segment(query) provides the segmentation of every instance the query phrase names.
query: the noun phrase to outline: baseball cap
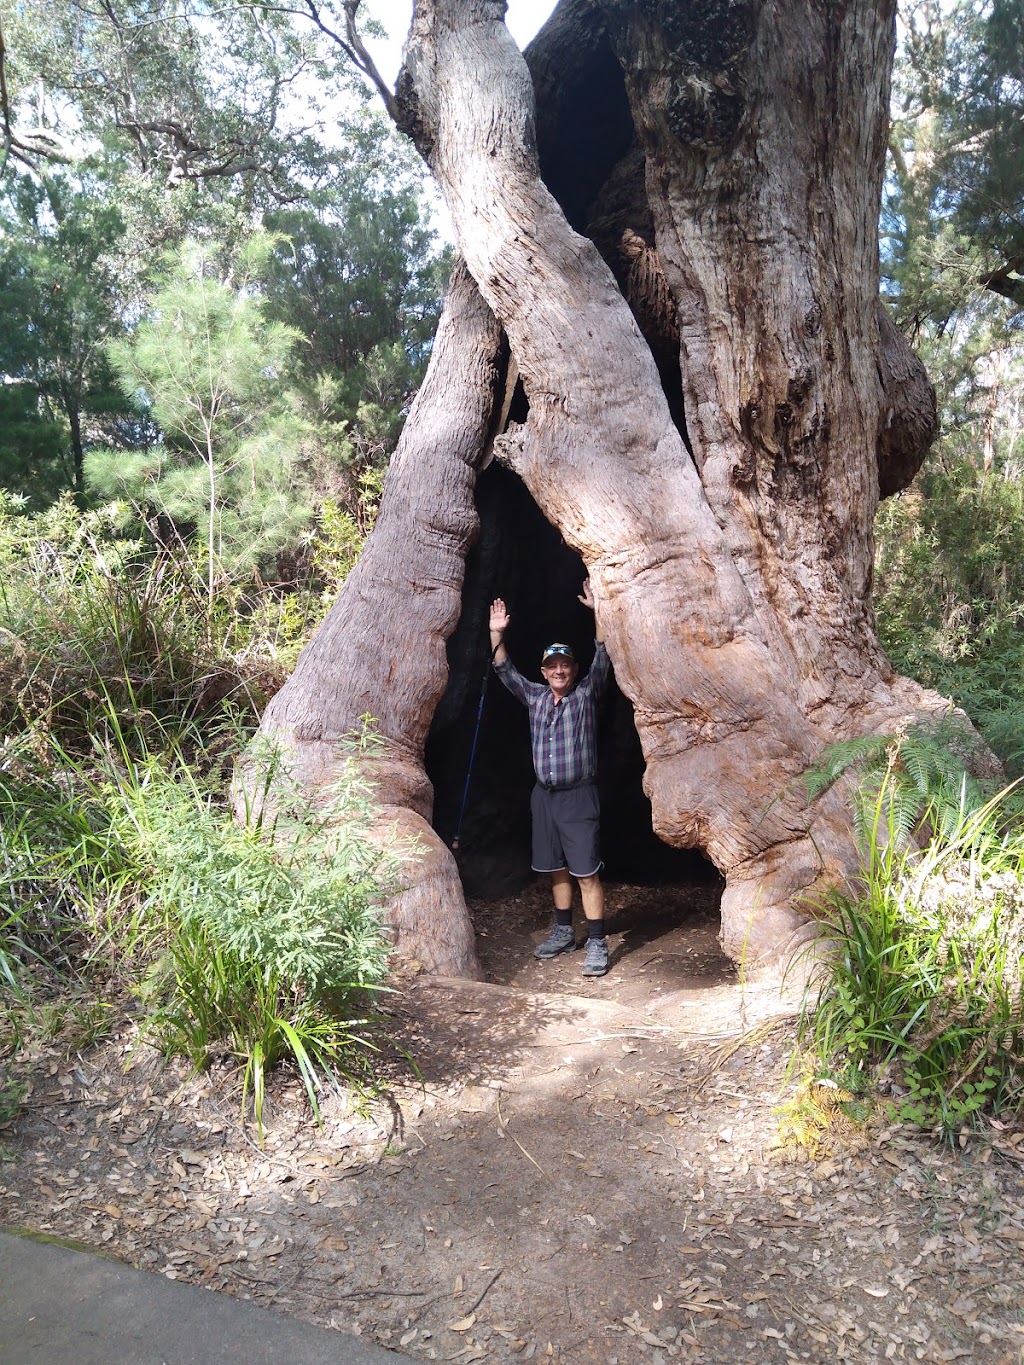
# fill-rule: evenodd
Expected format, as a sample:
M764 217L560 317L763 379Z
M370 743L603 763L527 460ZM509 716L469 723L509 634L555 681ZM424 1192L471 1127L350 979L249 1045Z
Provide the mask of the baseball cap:
M562 643L553 643L546 648L542 656L541 665L542 667L554 658L563 658L571 662L576 662L574 653L572 649L569 645Z

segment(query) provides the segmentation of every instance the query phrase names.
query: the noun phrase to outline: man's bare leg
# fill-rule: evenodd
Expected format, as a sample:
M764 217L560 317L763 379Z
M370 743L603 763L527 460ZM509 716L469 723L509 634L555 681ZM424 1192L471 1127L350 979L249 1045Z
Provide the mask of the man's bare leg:
M568 871L564 869L550 873L552 893L555 910L563 912L571 911L572 905L572 880Z
M599 876L596 872L591 876L578 878L583 904L584 914L587 920L603 920L605 909L604 889ZM558 903L556 897L556 908Z

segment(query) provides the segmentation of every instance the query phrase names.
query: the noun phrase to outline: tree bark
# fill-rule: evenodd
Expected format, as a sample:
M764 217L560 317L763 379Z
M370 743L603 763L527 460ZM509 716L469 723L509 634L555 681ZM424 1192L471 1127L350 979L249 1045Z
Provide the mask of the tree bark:
M502 22L501 0L419 0L399 92L412 130L445 195L467 265L506 332L530 402L529 420L497 443L551 521L582 554L596 587L601 622L620 684L634 704L657 833L673 845L702 847L726 875L722 942L733 957L777 954L804 922L795 897L852 869L855 853L842 793L830 792L808 807L799 777L830 741L899 724L942 701L893 676L875 635L870 603L872 534L884 400L880 371L876 229L886 125L893 10L869 4L760 6L753 15L726 2L686 14L690 28L671 29L670 9L609 2L604 7L643 148L658 251L680 320L681 365L691 457L670 412L653 357L608 266L590 241L573 231L539 175L530 77Z
M69 422L73 475L73 489L76 499L81 500L85 496L84 475L84 448L81 427L81 413L79 396L63 389L62 394L63 406Z
M872 521L882 478L893 488L912 475L935 426L927 380L878 312L877 231L894 18L891 3L684 4L565 0L538 43L537 82L569 119L573 106L550 72L574 70L552 56L569 47L607 74L610 52L619 60L629 121L602 186L607 200L592 238L575 229L595 216L585 175L577 167L561 208L541 176L531 75L503 25L504 0L417 0L398 92L402 120L434 172L448 205L465 262L487 308L459 281L466 356L482 377L453 400L466 405L458 462L458 531L438 539L417 508L435 503L446 463L431 445L434 365L403 437L377 529L337 608L265 722L304 751L333 755L338 736L364 709L379 713L390 756L381 768L388 805L430 814L421 761L424 733L443 681L442 639L455 622L461 556L472 532L471 467L486 443L499 370L500 321L528 399L529 416L497 437L495 447L589 569L618 683L633 703L657 834L672 846L701 848L726 876L721 941L732 957L758 963L786 954L806 935L807 897L853 873L857 853L843 792L832 790L808 804L800 777L835 740L894 728L948 703L893 673L876 638L871 608ZM462 906L453 870L441 860L408 896L432 914L446 897ZM361 666L371 630L390 617L388 667L370 657L366 675L325 685L324 672ZM417 909L399 935L450 935L459 913L428 931ZM422 585L440 582L443 605L427 613ZM395 582L395 545L416 558ZM441 336L455 349L453 310Z
M381 834L415 839L416 847L407 860L408 886L389 901L388 913L398 952L441 974L478 976L473 934L453 857L430 827L432 796L422 762L429 721L446 684L445 642L458 619L466 551L475 532L474 469L486 447L504 379L504 353L500 329L464 269L455 270L428 371L387 474L381 510L373 534L318 635L301 653L294 674L266 710L261 730L280 746L293 778L311 791L326 793L337 779L354 735L369 717L382 747L365 765L378 791Z

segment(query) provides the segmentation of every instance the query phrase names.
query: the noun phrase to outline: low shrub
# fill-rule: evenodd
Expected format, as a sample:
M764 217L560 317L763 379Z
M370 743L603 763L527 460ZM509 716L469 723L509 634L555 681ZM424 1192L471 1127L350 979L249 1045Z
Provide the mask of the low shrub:
M266 781L272 787L275 813L271 823L255 815L238 825L192 782L170 777L156 766L126 792L118 818L125 842L147 869L147 916L163 926L164 939L143 986L150 1032L165 1052L183 1055L201 1067L224 1045L244 1066L244 1093L251 1093L258 1124L262 1119L265 1073L287 1054L296 1061L314 1112L318 1112L317 1086L367 1046L365 999L383 983L390 944L379 907L386 892L395 889L403 848L372 836L375 808L354 752L327 802L316 806L294 786L276 760L267 760Z
M139 760L122 745L97 750L88 766L52 748L49 784L41 758L26 745L0 765L0 877L9 909L0 928L0 981L9 996L32 1008L26 984L43 967L66 983L105 980L134 993L142 1006L140 1033L167 1054L185 1056L198 1068L227 1051L242 1067L243 1105L249 1098L261 1127L268 1071L287 1057L297 1065L315 1114L319 1113L318 1091L339 1074L366 1076L365 1054L373 1045L368 1003L383 984L390 944L380 908L409 849L373 832L375 809L371 792L359 774L359 749L354 749L330 798L315 807L271 754L261 760L275 816L233 821L219 772L204 780L173 745Z
M862 878L854 891L835 890L819 908L832 948L816 999L807 1001L801 1023L802 1043L812 1051L819 1075L832 1076L854 1093L888 1087L900 1118L946 1133L981 1115L1024 1108L1024 1011L1021 993L1021 960L1024 949L1024 835L1018 823L1004 824L1005 792L983 803L968 800L966 782L955 818L933 798L920 812L914 828L924 837L923 848L898 826L902 803L892 798L897 782L892 769L872 790Z

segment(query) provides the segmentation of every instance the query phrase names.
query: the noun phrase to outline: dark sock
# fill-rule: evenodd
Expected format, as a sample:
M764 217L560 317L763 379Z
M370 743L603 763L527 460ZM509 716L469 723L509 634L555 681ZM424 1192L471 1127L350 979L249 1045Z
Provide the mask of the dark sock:
M600 919L587 919L588 939L601 939L605 938L605 922L603 918Z
M556 925L563 926L571 926L573 918L572 909L563 910L555 908Z

